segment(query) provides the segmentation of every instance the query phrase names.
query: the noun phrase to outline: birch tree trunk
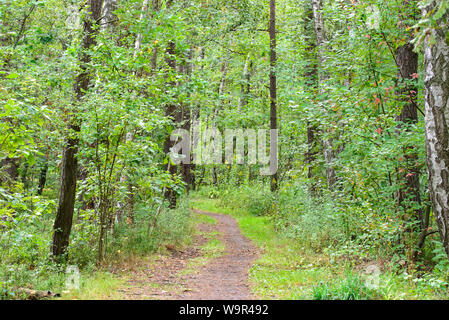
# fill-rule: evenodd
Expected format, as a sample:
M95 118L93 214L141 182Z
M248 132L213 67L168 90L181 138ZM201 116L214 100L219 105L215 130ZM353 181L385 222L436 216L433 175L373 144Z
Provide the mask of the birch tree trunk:
M250 86L251 88L250 82L251 76L250 69L252 65L251 54L251 52L248 52L245 62L243 73L243 81L244 81L241 86L241 96L239 99L238 108L239 114L242 110L243 106L246 106L248 102L248 96L250 92ZM254 37L251 43L251 48L254 44Z
M447 35L449 31L448 23L449 19L449 12L446 12L438 22L436 28L429 30L424 43L425 85L425 112L426 134L427 165L428 167L430 195L434 214L438 226L441 239L446 252L449 258L449 135L447 119L449 119L449 47L447 39ZM425 18L435 7L436 0L422 11ZM434 41L430 40L433 36Z
M408 261L415 261L418 252L415 248L417 235L420 230L429 226L424 225L423 215L423 211L421 207L420 184L420 170L417 164L418 156L413 145L406 145L404 148L404 155L402 160L398 169L398 179L400 183L400 189L397 196L398 204L403 210L404 214L402 218L405 225L405 229L404 239L410 238L405 244L408 248L406 253ZM413 45L408 43L396 49L396 61L398 68L398 80L403 83L401 89L397 92L399 101L403 102L403 106L399 115L396 120L401 123L399 126L414 124L418 122L417 93L418 90L413 77L418 71L418 54L413 51ZM404 81L408 81L410 85L404 85Z
M212 118L211 135L212 133L212 143L211 145L214 152L216 148L216 142L217 124L218 116L222 108L222 99L224 92L226 81L226 79L228 72L230 57L229 51L224 61L221 70L221 79L219 84L218 93L218 104L215 108L213 117ZM217 185L218 181L218 177L216 165L215 163L212 168L212 173L213 185ZM231 39L229 42L229 48L233 44ZM206 143L207 141L205 140L204 151L207 148ZM204 136L207 136L205 131Z
M114 13L114 12L117 8L118 4L118 0L104 0L103 2L103 6L102 10L103 10L101 26L102 31L108 29L112 29L112 28L116 23L117 18Z
M323 69L325 62L325 47L326 37L324 20L322 11L323 9L322 0L312 0L312 6L314 21L314 25L316 41L318 61L319 65L319 87L328 79L328 75ZM334 166L335 155L333 149L332 141L331 138L325 138L323 141L323 147L324 155L326 166L326 176L328 187L331 191L333 190L336 182L336 174ZM324 90L319 89L323 94Z

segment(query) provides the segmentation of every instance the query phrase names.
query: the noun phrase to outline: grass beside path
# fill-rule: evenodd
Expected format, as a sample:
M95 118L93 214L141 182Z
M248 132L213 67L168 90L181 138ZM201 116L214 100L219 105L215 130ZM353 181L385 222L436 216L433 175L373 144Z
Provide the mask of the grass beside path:
M120 262L112 262L109 267L117 271L113 273L108 271L108 267L88 273L83 271L80 276L80 288L78 289L63 291L60 298L55 299L72 300L118 300L127 299L125 291L132 291L132 286L129 281L133 278L133 270L138 267L148 270L151 265L157 266L160 257L166 255L164 248L160 248L160 250L146 256L131 256L123 258ZM180 270L178 276L195 273L204 265L208 263L213 259L223 255L225 249L224 245L218 238L218 233L215 231L201 231L197 229L199 224L215 226L218 223L216 219L202 214L192 213L190 220L197 228L192 228L193 234L187 236L191 238L196 235L202 236L205 240L204 244L198 247L201 251L201 255L190 259L184 269ZM162 286L153 282L148 277L148 283L142 283L142 286L153 287L169 292L177 290L168 286ZM191 239L187 239L180 249L194 245Z

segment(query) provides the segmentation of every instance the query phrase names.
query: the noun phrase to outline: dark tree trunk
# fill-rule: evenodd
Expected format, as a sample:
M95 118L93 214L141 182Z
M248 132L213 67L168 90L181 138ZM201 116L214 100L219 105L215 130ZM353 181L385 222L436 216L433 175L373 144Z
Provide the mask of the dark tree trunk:
M409 80L413 80L413 75L418 73L418 54L413 51L413 45L409 43L398 48L396 52L396 59L398 66L398 78L400 81ZM418 111L416 101L417 92L416 81L414 81L413 85L407 85L399 92L400 96L405 103L397 120L409 124L418 122Z
M165 138L163 151L168 160L166 168L173 177L177 174L177 166L170 164L170 157L169 155L172 147L174 146L175 142L171 141L170 136L169 132ZM166 58L166 62L172 72L176 71L175 45L174 41L170 41L167 48L166 52L167 56ZM166 117L170 117L174 119L174 123L179 123L181 119L179 117L181 114L178 109L176 105L172 104L168 104L166 107L165 114ZM177 196L175 190L172 188L167 188L164 195L165 199L169 201L170 208L176 208L177 200ZM171 85L176 85L173 81Z
M80 120L72 118L68 127L68 135L63 152L61 176L59 196L59 203L55 219L52 249L52 253L55 258L61 257L67 251L72 224L76 191L77 162L78 140L78 136L80 132ZM93 25L100 23L102 7L102 0L88 0L84 5L88 6L87 13L84 19L83 26L82 52L80 58L80 72L76 78L74 88L77 104L81 104L85 93L89 88L91 76L87 66L91 59L87 51L96 43L95 37L96 33L96 29Z
M28 178L29 170L29 164L27 163L25 163L22 168L21 174L21 180L23 184L25 190L28 190L29 186L29 182L30 182Z
M270 22L269 26L270 44L270 130L278 130L277 117L277 88L276 67L277 63L276 48L276 0L270 0ZM271 191L273 192L278 189L278 175L276 171L271 177Z
M45 158L44 163L40 171L39 178L37 193L38 195L42 195L43 190L46 184L48 168L48 160L49 159Z
M76 156L78 148L78 138L69 138L66 142L63 152L62 166L60 186L59 204L58 207L54 227L52 253L55 258L60 256L66 252L69 242L73 216L76 191L77 160ZM68 129L79 133L79 126L70 125Z
M313 104L318 84L318 69L316 55L316 43L314 33L313 9L309 0L307 0L304 15L303 23L306 46L306 65L304 74L305 82L304 86L308 91L308 92ZM309 195L316 196L317 188L315 173L315 164L318 152L317 134L318 128L314 123L310 116L308 116L309 120L307 122L307 144L308 148L307 153L305 156L305 162L308 167Z
M18 170L20 166L19 158L12 158L6 157L8 158L3 159L0 164L0 168L1 168L5 171L6 175L2 178L2 182L6 183L15 181L19 178L19 174Z
M402 82L407 81L410 83L413 79L413 75L418 73L418 54L413 51L413 45L408 43L398 48L396 52L396 60L398 67L398 79L403 84L399 84L401 88L397 93L400 99L404 104L400 114L396 120L406 125L415 124L418 120L418 114L416 97L417 95L417 88L416 83L406 85ZM415 147L411 145L405 147L404 151L405 155L401 162L401 166L399 169L399 179L401 182L401 187L398 193L398 203L404 210L406 216L410 215L414 216L405 219L404 223L409 223L415 221L423 222L422 209L415 209L421 205L420 186L419 182L420 170L417 165L418 157L414 151ZM408 230L410 233L414 230Z

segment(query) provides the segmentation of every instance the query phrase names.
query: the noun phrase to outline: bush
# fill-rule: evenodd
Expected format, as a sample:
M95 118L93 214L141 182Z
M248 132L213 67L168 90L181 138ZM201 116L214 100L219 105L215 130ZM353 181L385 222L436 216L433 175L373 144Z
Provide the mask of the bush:
M189 207L186 199L182 199L179 203L179 207L174 210L164 208L156 218L156 208L149 208L142 204L138 205L135 215L135 225L129 225L124 222L115 227L114 234L109 254L112 256L127 254L132 255L143 255L157 251L162 246L165 244L177 245L190 238L193 228L191 223Z
M56 264L50 257L52 223L54 218L52 215L38 217L32 221L26 221L14 224L14 227L2 230L0 234L0 299L17 299L22 297L13 295L13 289L20 288L32 288L36 290L60 292L64 287L66 276L65 272L67 265L75 265L84 272L94 271L97 260L98 236L98 225L95 221L94 212L81 211L81 215L75 218L71 234L67 261L60 265ZM192 228L187 200L180 200L180 206L175 210L163 209L157 220L156 227L149 233L148 224L150 220L155 218L155 208L148 207L142 204L136 204L137 211L135 215L136 222L133 227L125 223L118 224L112 234L108 234L107 253L106 259L124 255L143 255L154 252L165 244L179 244L191 235Z
M348 238L345 224L346 214L338 208L332 200L318 199L312 199L308 194L306 187L299 184L287 185L282 188L279 194L278 207L278 214L276 217L276 224L279 229L288 236L293 237L297 239L306 245L317 249L335 244L343 241Z
M253 215L259 216L270 215L275 212L275 198L268 188L262 184L250 185L244 185L237 187L229 187L220 191L220 205L235 209L239 208L243 208Z
M259 216L263 216L267 215L272 216L275 222L277 229L287 236L292 237L301 241L306 245L316 248L320 248L331 245L349 238L355 231L348 227L348 216L345 211L339 209L331 200L317 199L313 199L309 196L305 187L299 183L292 185L286 184L281 187L277 195L271 192L269 185L258 184L252 185L243 185L238 187L228 187L220 190L220 205L226 207L233 209L238 209L242 208L254 215Z

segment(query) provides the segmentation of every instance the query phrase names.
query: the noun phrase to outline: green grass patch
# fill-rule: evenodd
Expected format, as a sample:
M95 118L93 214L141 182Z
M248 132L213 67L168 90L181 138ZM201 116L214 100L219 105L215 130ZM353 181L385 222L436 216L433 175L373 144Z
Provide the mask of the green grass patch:
M126 287L126 279L124 278L118 277L108 272L97 271L91 276L83 273L80 278L80 289L63 292L60 299L67 300L116 300L123 299L123 295L120 291L120 289Z
M197 224L202 224L200 223L206 224L215 225L219 222L216 219L207 215L196 213L194 213L192 218L194 223Z
M317 286L313 288L313 299L316 300L369 300L376 299L376 291L367 287L365 282L359 275L354 275L350 273L345 279L341 280L335 285L330 285L325 283L321 283Z

